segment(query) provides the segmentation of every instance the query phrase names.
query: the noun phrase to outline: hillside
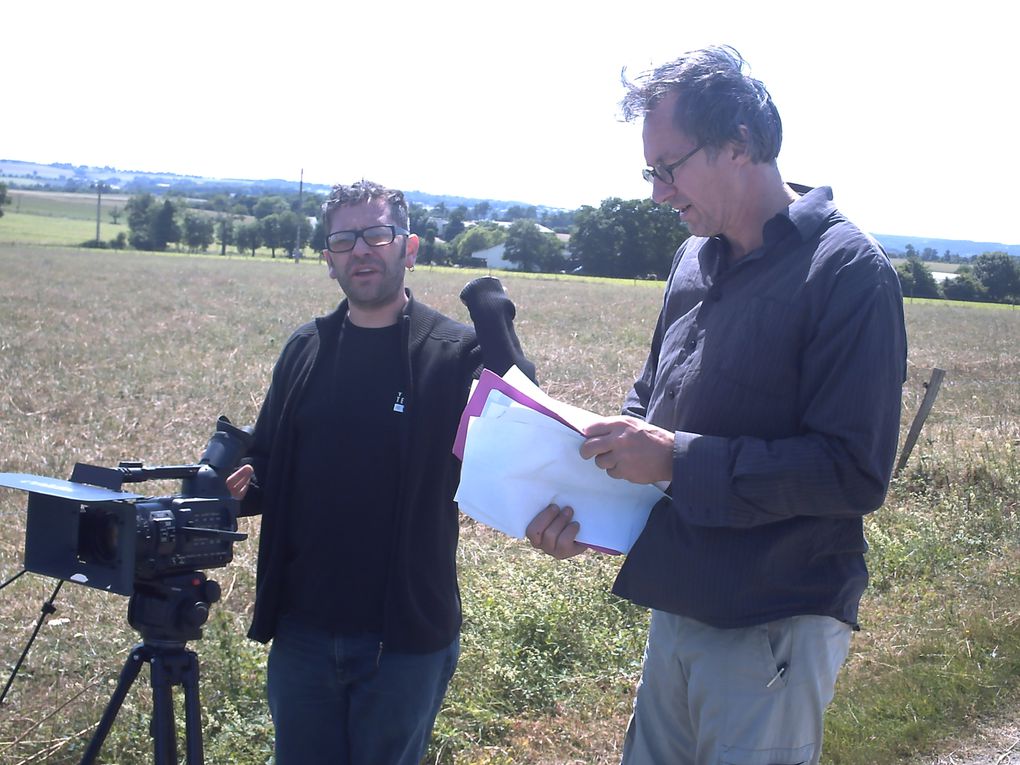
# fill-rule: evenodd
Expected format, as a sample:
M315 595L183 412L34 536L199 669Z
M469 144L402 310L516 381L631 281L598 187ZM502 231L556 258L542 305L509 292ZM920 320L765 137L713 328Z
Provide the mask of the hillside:
M185 194L193 192L207 194L226 192L254 194L297 193L299 181L280 179L229 179L179 175L175 173L117 169L109 166L97 167L59 163L45 164L9 159L0 159L0 180L12 188L73 191L86 190L99 181L111 190L126 193L165 193L169 191ZM1001 251L1020 257L1020 244L939 239L915 235L880 234L871 232L892 256L903 254L908 243L918 252L930 247L941 254L947 251L965 257L972 257L987 252ZM407 190L407 200L431 207L441 202L451 209L461 205L469 208L481 202L489 202L494 208L505 209L513 205L532 206L522 201L480 199ZM324 194L329 193L329 185L303 183L305 192Z
M972 257L989 252L1003 252L1015 256L1020 256L1020 244L1007 245L1003 243L989 242L977 242L965 240L955 240L910 236L882 234L872 233L875 237L891 255L897 255L905 252L906 245L911 245L916 251L921 252L927 248L933 249L941 255L947 251L965 257Z
M0 182L7 183L10 188L62 191L85 191L93 187L95 183L103 183L110 191L124 193L173 193L202 195L220 193L267 194L297 194L300 185L306 193L328 194L331 186L306 182L302 185L297 180L216 178L180 175L174 173L116 169L108 166L98 167L61 163L45 164L0 158ZM416 190L404 190L408 201L431 207L441 202L451 209L461 205L471 207L481 202L489 202L495 209L506 209L514 205L534 206L521 201L482 199L432 193ZM539 209L552 209L534 205Z

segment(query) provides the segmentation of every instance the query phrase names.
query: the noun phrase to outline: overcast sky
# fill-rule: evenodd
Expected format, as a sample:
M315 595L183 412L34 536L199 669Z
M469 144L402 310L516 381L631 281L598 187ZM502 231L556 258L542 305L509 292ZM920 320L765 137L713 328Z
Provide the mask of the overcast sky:
M620 70L635 74L690 49L713 43L733 44L767 85L783 117L785 137L778 164L787 181L833 187L836 204L869 232L1020 244L1016 25L1000 0L974 0L961 4L885 0L881 2L619 2L511 0L496 3L415 0L254 3L214 0L167 3L53 1L9 3L3 11L0 81L0 158L239 178L283 178L328 184L366 178L409 190L573 208L612 196L646 196L639 126L619 122Z

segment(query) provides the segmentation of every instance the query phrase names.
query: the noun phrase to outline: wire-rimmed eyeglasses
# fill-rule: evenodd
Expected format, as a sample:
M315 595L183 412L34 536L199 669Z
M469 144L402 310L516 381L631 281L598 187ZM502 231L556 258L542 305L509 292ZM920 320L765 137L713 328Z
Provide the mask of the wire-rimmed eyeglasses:
M645 180L650 183L656 178L662 182L668 184L673 184L674 180L673 171L679 167L687 161L703 148L705 144L700 144L677 161L668 165L660 167L649 166L642 170L642 175Z
M329 234L326 240L327 250L336 253L345 253L353 250L359 237L368 245L375 247L387 245L393 242L397 235L409 235L410 233L407 229L393 225L376 225L361 229L337 231Z

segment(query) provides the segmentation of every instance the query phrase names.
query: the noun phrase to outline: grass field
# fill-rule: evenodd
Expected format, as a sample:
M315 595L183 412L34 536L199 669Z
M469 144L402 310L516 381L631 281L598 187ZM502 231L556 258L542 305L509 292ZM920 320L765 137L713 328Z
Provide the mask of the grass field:
M895 480L886 506L867 520L873 584L861 606L862 623L828 717L825 764L874 765L912 761L993 711L1012 708L1020 680L1020 311L916 301L906 306L910 347L909 379L904 393L904 434L934 365L947 370L943 389L907 469ZM240 423L253 423L280 345L298 323L334 307L339 293L318 264L263 259L177 256L0 245L0 471L67 477L76 460L109 467L126 458L167 465L196 460L221 413ZM616 763L640 665L648 613L608 594L619 560L592 554L560 563L465 519L459 553L465 614L461 662L434 734L429 762L490 764ZM126 623L126 598L67 584L12 688L0 719L0 764L77 762L137 635ZM502 278L518 307L518 331L548 393L587 408L613 414L642 363L661 293L644 283L506 277ZM266 649L244 638L253 596L258 520L242 521L251 538L235 545L235 562L207 572L224 587L203 639L190 644L201 655L204 734L207 762L266 763L270 756L271 726L262 697ZM13 667L55 582L29 574L0 591L0 661ZM142 674L124 705L101 762L151 763L149 679ZM19 571L24 537L24 494L0 489L0 581ZM454 316L467 318L455 296L473 273L421 267L407 278L419 298Z
M61 246L76 246L96 239L96 195L18 190L9 190L11 203L4 208L4 214L0 221L0 243L11 245L28 243ZM123 195L105 195L102 199L100 222L100 237L102 241L112 240L121 232L127 235L126 214L120 215L118 225L112 222L110 211L117 207L123 214L128 197Z
M0 243L11 246L30 245L79 246L96 240L96 198L93 194L15 189L7 191L12 203L4 208L4 214L0 221ZM122 233L126 236L131 232L127 224L126 203L130 196L119 194L109 194L102 197L100 220L100 241L108 243ZM250 257L250 251L240 254L232 244L225 253L229 257ZM259 247L256 251L256 256L272 258L271 249ZM208 254L220 254L220 246L217 240L207 249ZM119 208L118 224L113 223L111 212ZM174 253L185 251L180 246L172 245ZM278 247L277 256L284 257L284 252ZM206 211L200 211L204 215L214 215ZM306 256L312 254L306 250Z

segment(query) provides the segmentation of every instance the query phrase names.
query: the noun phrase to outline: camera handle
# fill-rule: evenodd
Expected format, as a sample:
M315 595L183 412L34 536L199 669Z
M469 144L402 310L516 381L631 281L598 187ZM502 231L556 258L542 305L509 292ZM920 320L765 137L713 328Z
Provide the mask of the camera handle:
M150 731L153 738L155 765L177 765L177 744L172 695L172 687L179 684L184 689L186 761L189 765L203 765L204 760L198 680L199 676L199 664L197 654L183 645L157 645L142 643L135 646L128 658L122 671L116 688L81 761L81 765L93 765L128 692L144 663L149 663L153 700L153 711Z

